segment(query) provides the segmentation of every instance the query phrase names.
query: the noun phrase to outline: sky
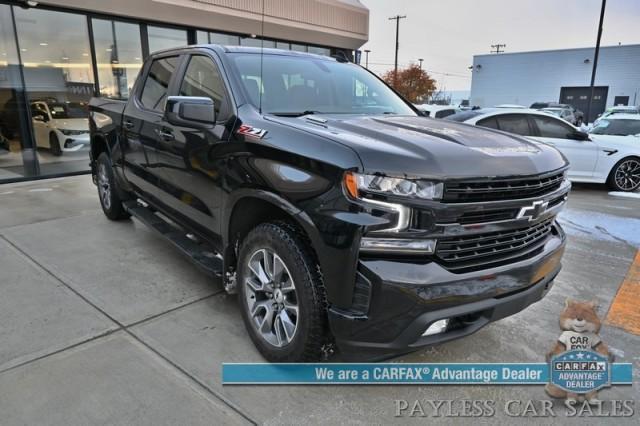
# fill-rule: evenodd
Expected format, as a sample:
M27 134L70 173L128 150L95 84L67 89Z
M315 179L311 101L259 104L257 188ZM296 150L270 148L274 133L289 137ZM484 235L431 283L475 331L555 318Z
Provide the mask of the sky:
M472 62L473 55L490 53L492 44L506 44L505 52L558 49L595 46L601 4L601 0L360 0L370 10L369 41L361 49L370 49L369 66L375 73L382 73L393 68L395 44L395 22L387 19L396 15L407 15L406 19L400 19L400 34L399 67L406 66L420 58L424 59L423 68L431 72L441 90L470 90L471 72L467 69ZM640 44L640 0L607 0L601 45ZM363 53L362 64L365 60Z

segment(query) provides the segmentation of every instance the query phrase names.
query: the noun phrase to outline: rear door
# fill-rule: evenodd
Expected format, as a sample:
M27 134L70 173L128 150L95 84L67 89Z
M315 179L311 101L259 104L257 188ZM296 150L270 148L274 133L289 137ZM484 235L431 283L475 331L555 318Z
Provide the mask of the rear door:
M160 131L162 127L165 103L172 86L176 72L180 63L180 56L175 54L156 57L146 65L141 75L145 77L139 88L137 87L133 96L128 103L123 115L122 124L125 143L123 147L125 167L125 174L128 181L144 193L161 200L162 196L161 185L156 153Z
M530 114L529 117L536 132L536 139L550 144L556 147L566 156L570 163L569 176L577 178L584 177L592 177L595 169L598 153L597 145L593 141L587 140L580 140L570 139L568 136L575 132L575 129L556 117Z
M232 115L232 101L218 60L209 50L195 50L190 54L185 56L175 87L175 94L179 96L192 97L208 97L214 101L217 121L205 130L173 125L163 121L161 131L164 136L159 139L157 150L159 168L168 193L167 203L195 228L216 239L220 233L221 190L225 158L224 154L226 143L230 136L227 125Z
M494 128L499 130L523 136L533 136L533 130L530 126L530 124L525 114L508 114L501 114L488 117L480 120L476 123L478 126Z

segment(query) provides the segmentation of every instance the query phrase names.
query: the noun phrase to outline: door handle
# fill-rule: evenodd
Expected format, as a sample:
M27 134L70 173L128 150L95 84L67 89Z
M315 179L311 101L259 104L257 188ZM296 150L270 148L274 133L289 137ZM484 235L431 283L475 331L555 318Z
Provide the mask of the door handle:
M172 132L165 129L162 129L158 131L158 135L165 141L172 141L174 140L174 136Z
M134 123L130 120L126 120L123 122L123 126L127 129L132 129L134 127Z

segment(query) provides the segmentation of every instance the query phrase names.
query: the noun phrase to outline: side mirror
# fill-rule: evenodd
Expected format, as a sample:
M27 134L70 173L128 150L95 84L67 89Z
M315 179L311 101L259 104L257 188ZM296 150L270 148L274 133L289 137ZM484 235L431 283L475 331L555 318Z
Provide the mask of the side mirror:
M214 126L216 120L215 105L213 100L207 97L197 97L171 96L167 98L164 116L165 120L171 124L180 126L204 129Z
M581 131L577 131L570 133L566 136L570 139L581 141L589 141L590 139L589 134L585 132Z
M45 121L43 116L41 115L35 115L32 117L34 121L43 122Z

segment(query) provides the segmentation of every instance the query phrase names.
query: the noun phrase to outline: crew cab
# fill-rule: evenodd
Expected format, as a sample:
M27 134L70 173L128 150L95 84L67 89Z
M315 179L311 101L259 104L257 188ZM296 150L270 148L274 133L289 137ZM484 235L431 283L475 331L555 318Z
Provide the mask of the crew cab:
M204 270L221 279L227 291L236 295L249 336L268 361L299 361L324 359L336 349L346 358L380 359L471 334L490 322L518 312L546 295L560 269L566 237L555 219L569 193L568 161L554 148L496 130L425 117L375 75L345 59L271 49L202 45L161 51L148 57L127 101L95 97L90 103L91 167L103 211L109 219L123 220L132 216L160 232Z

